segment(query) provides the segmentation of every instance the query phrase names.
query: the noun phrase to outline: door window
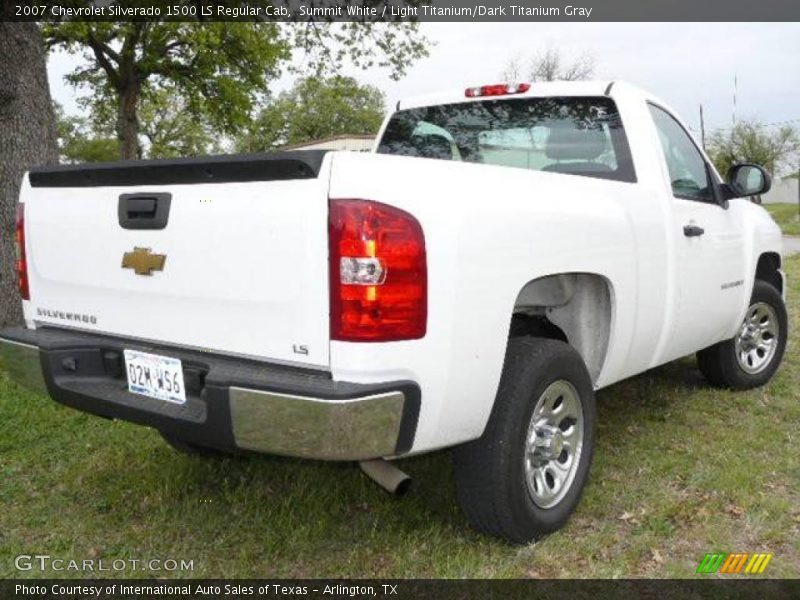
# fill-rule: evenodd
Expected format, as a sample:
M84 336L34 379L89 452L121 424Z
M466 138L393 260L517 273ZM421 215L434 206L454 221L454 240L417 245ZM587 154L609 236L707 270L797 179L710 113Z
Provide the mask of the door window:
M658 107L650 104L649 109L656 126L666 161L673 194L675 197L699 201L714 202L714 194L705 160L691 138L682 127L669 113Z

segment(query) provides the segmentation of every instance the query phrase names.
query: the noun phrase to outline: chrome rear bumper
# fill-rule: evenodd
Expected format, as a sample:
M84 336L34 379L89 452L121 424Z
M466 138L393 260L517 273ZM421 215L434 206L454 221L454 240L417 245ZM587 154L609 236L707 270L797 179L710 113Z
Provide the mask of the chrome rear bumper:
M63 330L14 328L0 332L0 366L16 382L35 391L50 394L54 400L80 410L113 419L122 419L152 427L191 443L227 450L239 449L297 457L330 460L364 460L401 455L411 450L419 412L420 394L416 383L405 381L369 384L333 381L329 373L301 370L177 348L149 345L136 341ZM182 359L187 398L185 404L166 402L128 392L122 355L126 347Z
M27 388L40 393L47 393L47 388L43 376L39 349L37 346L0 338L0 369L6 372L17 383Z
M238 447L262 452L309 458L321 458L329 460L363 460L370 457L385 457L393 454L399 437L405 399L403 392L392 392L337 401L275 393L234 387L229 392L233 432Z

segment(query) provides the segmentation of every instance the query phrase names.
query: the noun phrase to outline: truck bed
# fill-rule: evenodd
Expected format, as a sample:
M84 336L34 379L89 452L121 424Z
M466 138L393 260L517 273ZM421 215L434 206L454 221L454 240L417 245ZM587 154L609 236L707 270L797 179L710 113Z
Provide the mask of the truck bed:
M51 167L31 171L21 193L26 223L31 301L25 305L29 325L66 327L271 361L327 368L329 364L327 209L328 181L324 152L291 152L281 153Z

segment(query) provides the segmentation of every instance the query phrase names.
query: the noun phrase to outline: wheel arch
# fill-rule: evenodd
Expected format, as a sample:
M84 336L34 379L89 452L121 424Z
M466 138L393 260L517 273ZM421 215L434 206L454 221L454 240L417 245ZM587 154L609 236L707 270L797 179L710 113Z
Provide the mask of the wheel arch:
M530 280L520 290L515 301L510 331L510 335L531 335L564 341L572 346L582 357L593 383L596 383L601 373L609 351L614 316L614 291L612 282L603 275L587 272L565 272L547 275Z
M781 256L776 252L765 252L759 255L756 266L755 279L764 281L772 285L780 292L782 296L785 296L783 272L781 271L782 261Z

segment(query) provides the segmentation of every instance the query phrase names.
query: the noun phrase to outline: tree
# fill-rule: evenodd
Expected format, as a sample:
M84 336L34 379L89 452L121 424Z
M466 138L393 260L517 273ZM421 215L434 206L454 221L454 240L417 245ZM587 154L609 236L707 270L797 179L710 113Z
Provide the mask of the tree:
M773 130L758 121L740 121L730 130L716 130L710 135L706 150L720 173L725 176L735 163L752 162L760 165L775 175L789 174L796 172L800 153L800 133L791 126L784 126Z
M112 161L119 157L119 143L112 131L104 131L89 119L75 115L66 115L60 105L53 103L57 121L58 144L60 160L65 163L75 163Z
M166 158L199 156L221 153L222 149L219 132L207 121L193 117L183 98L174 96L168 89L158 89L149 91L144 99L140 111L141 131L146 143L145 151L148 158Z
M143 141L142 155L148 158L165 158L208 155L221 152L220 134L206 122L193 118L186 109L185 104L166 90L150 90L143 98L139 111L140 130ZM73 163L112 161L120 157L120 144L114 132L114 118L107 105L92 110L91 105L97 102L96 98L78 100L80 104L92 118L76 115L65 115L63 110L57 103L55 108L58 124L59 152L62 162Z
M14 235L15 229L15 209L24 172L33 166L56 163L58 159L55 122L47 79L44 43L39 26L33 23L7 22L5 11L10 11L13 3L0 7L0 61L0 327L22 321L21 305L16 284Z
M287 45L278 34L278 25L273 23L256 24L246 23L182 23L114 22L105 23L66 22L46 25L45 34L50 47L61 47L71 53L82 53L87 64L68 75L68 81L77 86L88 86L99 102L106 102L110 97L116 110L116 133L120 142L121 159L141 158L139 110L143 95L158 82L186 100L188 110L197 118L207 118L224 128L234 128L244 122L256 90L265 87L267 78L277 75L280 62L289 57Z
M426 40L417 33L417 23L400 23L389 26L362 22L297 24L224 22L161 22L93 23L65 22L47 25L45 29L48 45L83 55L86 64L67 76L72 85L89 87L97 111L108 110L102 105L110 99L115 111L115 127L123 158L136 158L142 156L140 114L143 98L154 89L161 89L181 100L188 115L228 134L234 134L246 125L257 99L268 92L268 85L291 60L295 49L304 51L303 67L319 74L337 67L347 60L360 67L381 66L390 68L392 76L399 77L413 60L426 54Z
M566 61L558 49L549 48L531 57L528 61L518 57L510 60L502 76L508 82L523 80L534 81L572 81L590 79L594 74L596 63L594 57L584 54L571 61Z
M268 103L245 133L237 141L237 148L244 152L263 151L289 144L294 144L343 134L374 134L379 128L385 112L385 98L383 92L373 86L360 84L352 77L334 76L327 78L308 77L297 81L293 87Z

